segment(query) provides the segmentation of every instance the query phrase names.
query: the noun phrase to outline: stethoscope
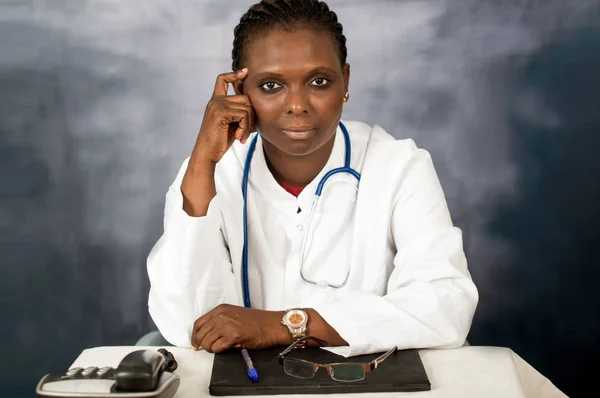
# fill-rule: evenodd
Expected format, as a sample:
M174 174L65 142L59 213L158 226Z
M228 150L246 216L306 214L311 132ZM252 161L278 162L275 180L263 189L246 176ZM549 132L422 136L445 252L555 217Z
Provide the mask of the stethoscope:
M330 284L325 281L313 281L308 279L303 273L303 265L305 256L305 252L313 216L316 210L321 195L325 188L325 184L330 177L339 173L348 173L355 177L358 183L360 180L360 174L350 167L351 149L351 144L349 134L344 124L340 121L339 125L343 133L345 140L345 159L344 166L330 170L323 176L318 185L315 194L311 207L303 239L302 250L300 257L299 264L300 275L305 282L323 287L340 288L347 284L350 270L349 267L345 279L341 284ZM244 166L242 184L243 206L243 230L244 240L242 258L242 287L245 307L251 307L249 291L248 268L248 236L247 213L247 196L248 182L251 160L254 153L259 135L257 134L251 142ZM344 182L350 184L357 193L359 187L345 180L339 180L339 182Z

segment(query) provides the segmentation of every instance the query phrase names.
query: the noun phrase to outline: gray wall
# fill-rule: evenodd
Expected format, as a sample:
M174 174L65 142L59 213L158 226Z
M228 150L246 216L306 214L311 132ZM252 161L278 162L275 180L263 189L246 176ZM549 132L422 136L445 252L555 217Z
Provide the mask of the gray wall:
M3 0L0 4L0 242L1 330L0 353L12 356L2 362L1 396L32 396L34 384L46 372L66 368L85 346L131 344L143 333L154 328L146 308L148 285L144 259L160 234L164 194L183 158L189 154L217 73L229 70L233 26L252 1L195 0L159 1L57 0ZM410 137L432 153L456 223L463 231L472 273L482 295L470 338L472 344L509 346L572 397L581 385L593 383L592 366L600 353L598 226L600 222L600 159L595 152L600 143L600 0L465 0L365 1L331 0L345 27L352 69L351 96L343 117L381 125L398 137Z

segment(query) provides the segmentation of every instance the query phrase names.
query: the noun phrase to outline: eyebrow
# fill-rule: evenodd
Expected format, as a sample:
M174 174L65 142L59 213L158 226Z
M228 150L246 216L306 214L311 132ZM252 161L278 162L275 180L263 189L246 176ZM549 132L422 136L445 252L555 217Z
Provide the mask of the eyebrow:
M262 72L255 75L253 80L257 80L256 81L271 77L280 78L284 78L285 76L279 73L275 72L271 72L265 71L267 72ZM310 76L319 73L325 72L331 74L337 74L333 69L323 66L318 67L314 68L306 73L306 76Z

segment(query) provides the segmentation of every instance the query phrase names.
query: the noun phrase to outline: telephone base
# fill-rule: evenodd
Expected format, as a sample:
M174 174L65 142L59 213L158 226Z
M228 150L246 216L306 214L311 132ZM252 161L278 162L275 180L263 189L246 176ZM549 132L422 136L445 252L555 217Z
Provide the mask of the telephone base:
M159 378L158 384L155 390L151 391L122 392L114 389L115 380L111 378L109 374L103 378L99 377L95 378L70 378L65 376L65 373L52 373L48 374L41 379L36 388L36 393L38 398L172 398L175 394L179 386L180 382L179 376L173 373L164 371Z

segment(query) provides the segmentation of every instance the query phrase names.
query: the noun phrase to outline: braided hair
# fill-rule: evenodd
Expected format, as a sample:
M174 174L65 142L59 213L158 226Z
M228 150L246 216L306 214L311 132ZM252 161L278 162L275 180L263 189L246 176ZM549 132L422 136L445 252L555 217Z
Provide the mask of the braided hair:
M342 26L338 21L337 15L332 11L324 1L314 0L263 0L253 5L241 18L239 23L234 30L234 37L232 55L232 70L237 70L241 68L244 61L244 50L247 46L250 37L258 32L262 32L278 28L282 28L288 31L292 31L300 26L328 32L337 44L337 50L342 66L346 63L347 54L346 41Z

